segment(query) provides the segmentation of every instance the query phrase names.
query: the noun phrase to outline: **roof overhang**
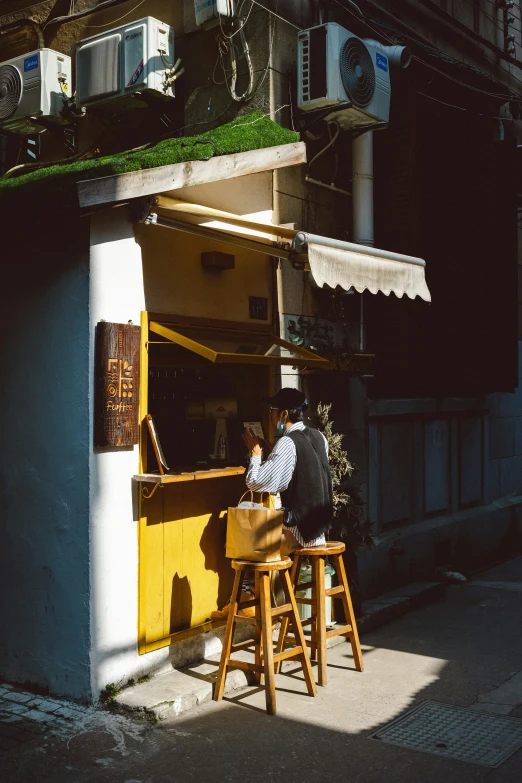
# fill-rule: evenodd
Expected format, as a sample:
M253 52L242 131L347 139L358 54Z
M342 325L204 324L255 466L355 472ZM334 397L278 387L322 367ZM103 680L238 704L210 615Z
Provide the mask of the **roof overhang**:
M80 208L85 209L111 205L196 185L200 185L306 163L306 145L302 142L287 144L239 153L217 156L205 161L199 160L185 162L77 182L77 189Z

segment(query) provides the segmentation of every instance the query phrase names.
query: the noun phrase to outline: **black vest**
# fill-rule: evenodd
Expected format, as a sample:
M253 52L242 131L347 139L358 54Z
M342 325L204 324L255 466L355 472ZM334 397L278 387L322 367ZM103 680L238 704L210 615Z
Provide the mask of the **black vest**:
M313 540L330 528L333 512L333 499L332 482L324 440L320 431L307 427L303 430L296 430L284 435L293 441L296 449L297 459L293 475L287 490L281 492L282 504L286 510L292 512L289 524L296 527L305 542Z

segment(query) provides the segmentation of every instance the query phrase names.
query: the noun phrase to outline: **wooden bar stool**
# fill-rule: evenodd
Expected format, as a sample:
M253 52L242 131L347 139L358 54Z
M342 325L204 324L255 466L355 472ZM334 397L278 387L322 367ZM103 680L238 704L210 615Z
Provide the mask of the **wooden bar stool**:
M303 626L311 625L311 639L307 642L311 649L311 658L318 661L318 684L324 687L327 683L327 656L326 639L343 634L347 636L351 644L356 669L362 673L364 667L356 623L342 555L345 550L345 543L329 541L323 546L300 548L294 551L294 559L290 578L298 603L311 605L312 615L310 619L302 621ZM342 600L346 623L327 631L326 626L326 607L325 600L327 595ZM325 557L331 557L339 585L325 590L324 576ZM299 576L300 560L305 557L310 559L312 571L312 581L298 584ZM284 650L285 643L293 638L287 636L287 619L283 616L276 651L276 656ZM297 597L298 591L312 589L312 599Z
M224 692L227 669L234 668L255 672L257 681L265 687L267 713L276 714L275 673L275 666L285 659L298 658L301 663L309 695L315 696L317 692L305 639L288 570L293 562L287 557L277 561L262 563L240 560L232 560L232 566L236 572L230 602L230 611L227 621L221 657L213 697L215 701L221 701ZM292 647L274 654L272 637L274 618L281 616L291 623L295 642ZM237 615L238 611L251 606L256 606L256 637L233 646L234 627L237 622L253 623L253 618ZM286 603L280 606L271 607L271 574L274 570L282 572L282 580ZM239 602L244 575L247 570L255 572L255 582L254 599L247 601ZM255 663L231 659L231 654L239 650L247 649L255 645Z

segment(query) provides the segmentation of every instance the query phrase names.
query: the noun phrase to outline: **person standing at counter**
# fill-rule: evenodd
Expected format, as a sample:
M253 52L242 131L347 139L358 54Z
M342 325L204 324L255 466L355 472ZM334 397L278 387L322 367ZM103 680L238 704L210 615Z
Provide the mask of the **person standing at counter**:
M308 407L305 395L297 389L284 388L268 400L273 427L280 436L273 449L266 441L261 441L248 430L243 433L243 438L251 456L245 483L250 490L275 494L280 493L284 514L283 532L281 546L281 556L286 556L299 547L317 546L325 543L325 534L330 527L333 513L333 497L332 482L328 461L328 442L321 432L304 424L303 416Z
M315 429L304 425L303 416L308 408L304 393L292 388L283 388L274 396L266 400L270 405L272 424L277 433L281 435L274 447L267 441L262 441L249 430L244 431L243 438L251 456L245 484L252 491L280 494L284 512L280 557L285 557L299 547L310 547L325 544L325 534L330 527L333 513L333 492L328 460L328 443L323 434ZM222 620L228 617L230 606L230 602L222 609L211 613L211 619ZM250 581L246 578L242 587L241 601L246 601L252 598ZM239 613L248 616L255 616L255 607L248 607Z

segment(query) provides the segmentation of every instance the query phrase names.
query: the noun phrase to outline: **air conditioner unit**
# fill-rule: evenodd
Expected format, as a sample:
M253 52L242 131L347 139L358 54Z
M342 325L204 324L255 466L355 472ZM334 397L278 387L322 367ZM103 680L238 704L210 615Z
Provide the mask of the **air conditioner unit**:
M389 59L377 42L363 40L334 22L301 31L298 36L298 105L301 110L308 111L331 108L332 112L325 119L337 121L343 129L369 126L388 122L389 116L391 90L389 68Z
M59 122L66 122L62 115L65 99L69 97L71 78L71 58L48 48L42 48L0 64L0 129L23 134L30 134L38 131L38 125L31 118L45 117L54 119Z
M234 0L194 0L194 7L196 22L197 26L202 26L209 28L218 25L221 19L225 19L233 17L235 13L235 5Z
M112 107L116 100L120 107L124 107L126 97L130 102L134 93L146 91L154 91L165 96L174 97L173 80L168 78L174 68L174 29L152 17L146 17L80 41L76 49L76 106L81 107Z

